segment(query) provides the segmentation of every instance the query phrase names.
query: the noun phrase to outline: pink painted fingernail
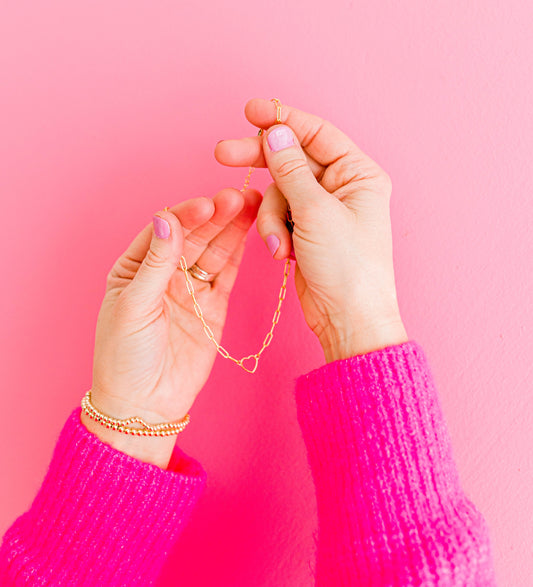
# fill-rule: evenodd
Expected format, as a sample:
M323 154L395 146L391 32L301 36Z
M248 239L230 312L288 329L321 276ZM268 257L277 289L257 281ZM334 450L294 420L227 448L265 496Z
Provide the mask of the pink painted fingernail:
M170 226L168 222L158 216L154 215L153 218L153 223L155 235L159 238L164 239L168 238L170 234Z
M277 250L278 249L280 244L280 240L276 235L272 234L267 237L266 242L268 248L271 254L274 255Z
M269 133L267 139L270 147L273 152L279 151L294 145L294 136L290 128L281 125L273 128Z

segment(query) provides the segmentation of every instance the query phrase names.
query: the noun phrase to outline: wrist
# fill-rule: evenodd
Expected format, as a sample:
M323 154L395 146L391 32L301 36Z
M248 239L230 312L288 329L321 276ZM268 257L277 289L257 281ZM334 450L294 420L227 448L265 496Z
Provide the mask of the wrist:
M409 340L405 327L400 316L379 322L363 323L347 320L339 327L331 327L324 329L319 339L327 363L342 359L364 354L403 343Z
M132 435L108 428L92 419L85 412L81 411L80 420L87 430L98 437L101 441L111 446L117 450L144 462L156 465L162 469L167 469L176 441L176 436L159 437L151 436L138 436Z

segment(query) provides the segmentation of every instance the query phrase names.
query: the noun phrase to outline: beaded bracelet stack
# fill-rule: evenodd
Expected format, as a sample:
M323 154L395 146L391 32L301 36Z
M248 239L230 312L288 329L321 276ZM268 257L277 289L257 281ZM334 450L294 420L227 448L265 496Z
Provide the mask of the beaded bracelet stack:
M88 390L82 400L81 405L82 409L89 417L107 428L134 435L141 436L165 436L176 435L183 431L190 421L190 416L188 413L182 420L173 423L149 424L139 417L132 417L122 420L113 418L105 415L97 410L91 403L91 390ZM132 427L128 425L138 423L142 425L142 428Z

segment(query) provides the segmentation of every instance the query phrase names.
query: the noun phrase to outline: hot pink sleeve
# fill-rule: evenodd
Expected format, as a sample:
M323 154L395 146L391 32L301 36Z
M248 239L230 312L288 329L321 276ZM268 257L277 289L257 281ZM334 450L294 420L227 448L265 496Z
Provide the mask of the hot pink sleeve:
M315 483L318 512L316 586L388 586L421 585L490 587L495 585L489 530L484 518L461 489L450 440L427 359L421 347L414 340L403 344L329 363L297 379L295 391L298 417L307 448L309 462Z
M164 470L154 465L142 462L113 448L88 431L80 420L81 408L77 407L71 414L61 432L43 483L30 509L16 520L4 536L0 552L0 586L75 585L81 587L91 586L148 585L155 581L170 550L182 531L206 483L206 474L201 465L176 446L169 468Z

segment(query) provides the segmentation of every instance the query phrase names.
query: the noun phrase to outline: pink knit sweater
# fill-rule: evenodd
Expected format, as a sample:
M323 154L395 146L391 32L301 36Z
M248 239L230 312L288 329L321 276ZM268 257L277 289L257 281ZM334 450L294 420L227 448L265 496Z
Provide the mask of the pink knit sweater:
M392 586L423 585L488 587L495 585L489 532L484 518L462 491L439 401L425 355L417 342L410 342L327 364L297 379L295 391L297 411L316 488L319 528L315 585ZM44 482L29 511L18 518L5 534L0 553L0 585L88 585L153 585L169 552L187 522L207 479L201 465L178 448L167 471L135 459L100 441L80 423L80 408L75 409L63 427Z

